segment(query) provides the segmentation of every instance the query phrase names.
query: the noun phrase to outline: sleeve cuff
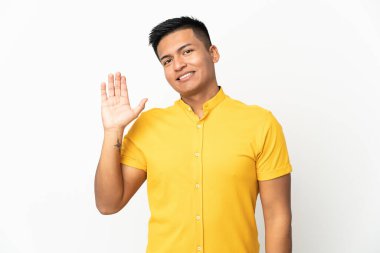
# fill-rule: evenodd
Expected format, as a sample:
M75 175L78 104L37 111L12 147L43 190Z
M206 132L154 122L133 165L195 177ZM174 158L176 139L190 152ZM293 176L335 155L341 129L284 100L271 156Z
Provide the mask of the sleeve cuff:
M292 167L289 163L287 166L283 167L280 169L273 170L272 172L268 173L264 173L262 174L258 173L257 176L257 180L260 181L268 180L276 178L290 173L291 171L292 173Z
M122 158L121 156L121 162L120 160L121 164L122 164L142 170L146 172L147 172L147 170L146 165L144 165L132 158L127 156L123 156Z

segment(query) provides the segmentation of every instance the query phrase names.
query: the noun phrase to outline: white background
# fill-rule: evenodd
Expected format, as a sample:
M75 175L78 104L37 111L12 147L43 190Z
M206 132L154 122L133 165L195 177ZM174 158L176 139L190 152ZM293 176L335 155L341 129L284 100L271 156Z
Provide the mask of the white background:
M380 253L380 176L379 167L380 117L379 110L380 58L380 4L378 0L254 1L123 1L20 1L0 0L0 103L1 117L0 146L1 150L0 179L0 253L27 252L45 253L90 252L145 252L149 214L145 183L122 211L115 215L103 216L96 210L93 189L94 177L103 139L100 111L100 83L107 80L107 73L119 71L126 75L131 102L135 105L144 97L150 98L145 109L169 106L179 97L166 81L162 69L148 43L148 34L153 27L166 19L190 14L207 24L213 43L218 46L221 58L216 67L218 82L227 94L248 104L256 104L271 110L283 126L292 163L293 253L324 253ZM261 246L264 253L264 230L261 206L258 199L257 214Z

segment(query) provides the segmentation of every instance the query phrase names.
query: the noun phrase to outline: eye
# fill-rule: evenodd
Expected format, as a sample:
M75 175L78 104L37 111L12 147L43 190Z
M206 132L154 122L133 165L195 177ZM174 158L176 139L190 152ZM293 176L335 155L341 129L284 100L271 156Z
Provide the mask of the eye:
M163 63L164 66L169 63L171 63L169 62L173 59L167 59L169 60L165 60Z
M185 55L190 53L194 50L190 49L187 49L189 50L185 50L184 53Z

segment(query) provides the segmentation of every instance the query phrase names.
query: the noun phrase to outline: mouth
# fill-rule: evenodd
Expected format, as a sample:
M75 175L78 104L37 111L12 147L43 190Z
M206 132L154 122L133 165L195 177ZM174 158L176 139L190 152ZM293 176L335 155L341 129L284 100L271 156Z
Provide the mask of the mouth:
M195 71L191 71L189 72L188 72L178 77L176 80L181 82L186 81L192 77L194 75Z

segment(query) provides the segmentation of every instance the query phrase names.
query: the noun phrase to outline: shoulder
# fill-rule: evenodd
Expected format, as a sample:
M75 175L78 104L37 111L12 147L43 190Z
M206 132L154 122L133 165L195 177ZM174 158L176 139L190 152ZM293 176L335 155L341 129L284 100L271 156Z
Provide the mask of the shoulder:
M146 122L155 121L153 120L161 119L166 116L171 114L174 113L175 109L174 106L167 106L169 107L159 108L157 107L148 109L148 110L143 111L140 115L142 121L143 120Z
M229 97L227 98L225 104L226 108L235 114L244 117L244 120L262 124L266 122L267 123L271 121L274 117L271 111L271 110L268 109L256 104L248 104L236 99Z
M133 124L134 125L136 125L136 127L141 127L148 128L154 125L158 126L157 125L160 121L165 121L166 118L175 113L175 109L172 105L164 108L157 108L159 107L152 108L142 111Z

